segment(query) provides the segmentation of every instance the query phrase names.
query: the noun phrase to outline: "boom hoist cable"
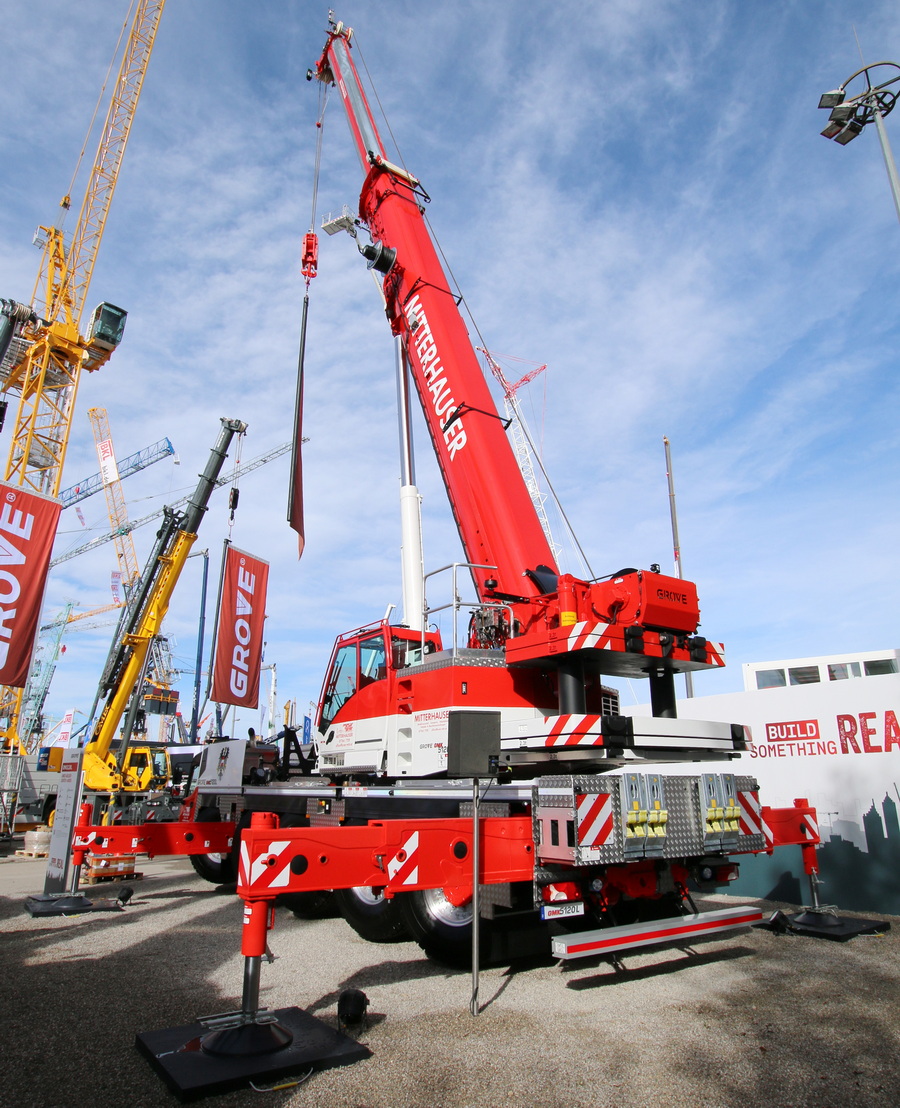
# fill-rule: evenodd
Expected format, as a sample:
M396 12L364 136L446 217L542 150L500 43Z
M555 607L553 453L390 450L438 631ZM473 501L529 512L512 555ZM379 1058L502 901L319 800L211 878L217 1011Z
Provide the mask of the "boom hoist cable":
M318 238L315 231L318 188L320 171L325 109L327 105L327 87L319 86L319 108L316 121L316 141L311 206L311 218L308 232L304 235L301 263L301 271L305 284L305 289L302 308L294 414L293 437L287 516L290 527L298 533L298 560L302 555L305 544L305 533L303 509L302 462L302 434L304 373L310 284L317 274L318 254ZM313 79L311 71L307 73L307 80Z

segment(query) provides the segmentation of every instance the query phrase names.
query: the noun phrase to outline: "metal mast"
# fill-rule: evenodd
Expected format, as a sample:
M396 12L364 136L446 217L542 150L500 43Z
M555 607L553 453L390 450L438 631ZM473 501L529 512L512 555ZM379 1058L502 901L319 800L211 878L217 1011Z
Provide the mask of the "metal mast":
M94 435L107 503L109 518L114 535L117 558L122 577L123 590L126 598L130 595L133 585L141 575L131 531L128 527L128 515L120 478L116 467L114 450L107 412L105 408L90 408L88 414Z
M94 314L88 337L81 334L82 316L100 243L165 0L137 0L135 12L76 227L70 245L66 244L61 224L72 203L69 195L63 198L57 226L39 228L36 239L44 250L32 298L33 310L17 314L7 304L4 315L18 320L18 335L9 335L8 355L0 366L0 388L5 405L16 399L18 404L4 476L8 483L54 497L59 492L81 370L97 370L107 361L121 337L125 313L111 305L101 305ZM20 689L0 688L0 720L4 722L3 736L10 741L15 737L22 696Z
M555 560L559 565L562 548L553 538L546 510L546 496L542 493L534 467L529 440L518 399L518 390L533 380L546 370L546 363L524 374L514 383L509 382L498 363L486 349L478 347L484 355L491 370L503 390L504 407L509 420L514 454Z
M90 336L81 334L82 317L97 255L165 0L139 0L71 244L67 246L61 226L40 227L37 235L44 252L32 298L38 322L25 325L20 336L26 343L24 353L13 359L2 387L5 395L18 398L18 409L4 477L8 482L54 496L58 494L81 369L96 370L107 361L115 347L93 327ZM64 212L70 208L70 196L60 202Z

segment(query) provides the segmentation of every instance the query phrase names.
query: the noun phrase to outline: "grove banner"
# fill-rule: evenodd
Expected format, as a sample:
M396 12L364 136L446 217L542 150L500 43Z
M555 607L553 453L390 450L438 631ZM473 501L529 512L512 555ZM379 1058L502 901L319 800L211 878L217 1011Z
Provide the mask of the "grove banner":
M269 563L230 545L226 551L221 600L217 624L216 645L211 696L215 702L253 708L258 706L260 673L262 657L268 572Z
M22 688L26 684L38 626L40 612L61 505L57 500L0 482L0 685Z

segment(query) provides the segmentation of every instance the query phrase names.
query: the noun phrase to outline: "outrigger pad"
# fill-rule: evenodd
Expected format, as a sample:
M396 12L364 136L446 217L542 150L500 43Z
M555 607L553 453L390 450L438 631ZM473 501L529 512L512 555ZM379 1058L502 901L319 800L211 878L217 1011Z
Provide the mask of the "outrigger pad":
M271 1012L281 1026L292 1034L292 1040L281 1049L257 1055L226 1056L207 1053L201 1049L201 1040L210 1033L209 1028L198 1022L180 1027L137 1034L135 1044L173 1093L183 1101L246 1087L249 1081L259 1079L270 1081L276 1078L302 1074L310 1069L326 1069L353 1063L372 1055L369 1049L301 1009L294 1007Z
M28 896L24 903L25 911L34 918L57 916L71 916L93 912L113 911L118 912L123 910L122 904L116 900L103 899L92 901L82 895L45 895Z
M846 941L859 935L880 933L890 930L890 922L881 920L861 919L838 916L835 912L825 909L804 908L801 912L789 914L777 909L768 919L756 925L759 928L769 930L781 934L790 933L820 937L837 941Z
M38 917L61 916L70 916L94 911L94 903L81 895L36 895L27 897L24 903L25 911L34 918Z
M791 932L840 941L846 941L856 936L888 931L891 925L888 921L842 917L828 911L817 911L813 909L805 909L801 912L787 915Z

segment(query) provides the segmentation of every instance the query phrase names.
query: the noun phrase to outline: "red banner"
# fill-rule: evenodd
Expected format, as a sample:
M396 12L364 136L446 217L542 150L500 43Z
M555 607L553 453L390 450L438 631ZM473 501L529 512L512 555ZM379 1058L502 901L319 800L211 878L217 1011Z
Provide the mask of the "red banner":
M229 545L227 549L216 638L216 646L211 697L215 702L254 708L258 706L268 572L268 563Z
M59 501L0 482L0 684L13 687L25 687L35 641L52 548L61 507Z

